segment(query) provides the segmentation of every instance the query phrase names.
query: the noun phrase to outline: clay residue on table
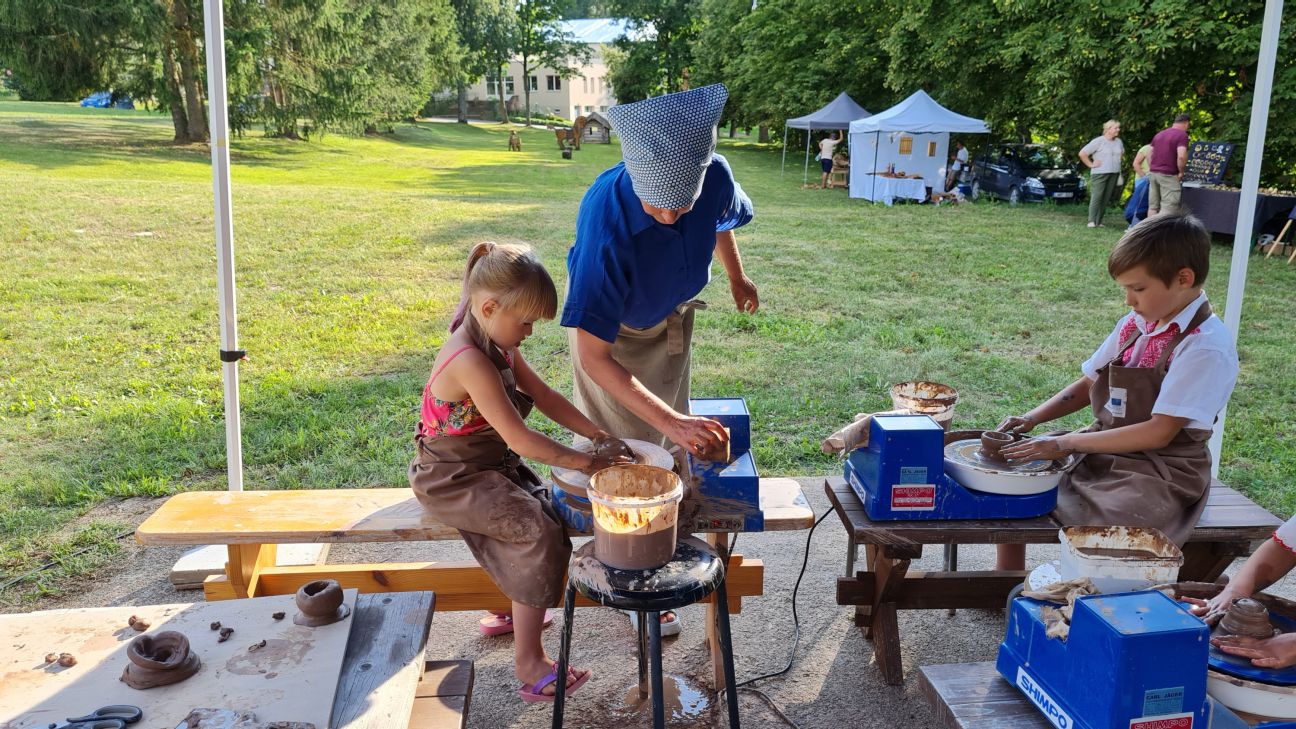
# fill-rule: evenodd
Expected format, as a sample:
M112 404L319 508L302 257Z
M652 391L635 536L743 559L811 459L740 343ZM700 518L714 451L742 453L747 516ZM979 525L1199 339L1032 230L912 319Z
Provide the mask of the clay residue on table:
M268 674L272 670L278 673L294 670L314 645L313 641L303 636L298 638L295 629L288 639L267 639L264 647L252 652L240 652L226 662L225 667L229 672L240 675Z

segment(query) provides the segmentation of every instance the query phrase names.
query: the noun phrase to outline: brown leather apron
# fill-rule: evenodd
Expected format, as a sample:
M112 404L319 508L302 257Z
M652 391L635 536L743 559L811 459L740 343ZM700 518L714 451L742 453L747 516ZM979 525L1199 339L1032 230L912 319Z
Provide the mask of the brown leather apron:
M434 517L459 530L466 544L500 590L511 600L538 608L555 607L562 594L572 547L563 524L548 500L548 492L538 476L513 453L496 430L489 428L464 436L416 437L417 453L409 468L409 481L422 506ZM483 335L471 314L465 320L474 341L498 368L507 394L524 420L533 407L531 397L517 390L514 373L500 351Z
M1182 428L1165 448L1121 454L1087 454L1062 482L1054 517L1065 526L1135 526L1156 528L1181 547L1186 542L1205 506L1211 481L1211 459L1207 444L1212 432L1206 429ZM1149 421L1167 371L1169 357L1189 333L1206 321L1212 313L1209 303L1203 303L1187 327L1172 339L1153 367L1120 367L1117 363L1142 335L1140 331L1123 343L1117 356L1100 369L1090 391L1091 405L1097 421L1082 432L1096 432Z

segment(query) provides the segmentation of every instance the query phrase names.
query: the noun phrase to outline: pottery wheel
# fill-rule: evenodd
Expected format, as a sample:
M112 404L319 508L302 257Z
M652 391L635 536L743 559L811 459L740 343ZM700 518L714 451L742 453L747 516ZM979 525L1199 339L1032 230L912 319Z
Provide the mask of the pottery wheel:
M978 439L960 440L947 444L944 449L944 458L948 460L980 469L1004 473L1034 473L1046 471L1055 468L1055 462L1051 460L1036 460L1027 462L1011 463L990 460L981 455L981 441Z
M673 471L675 467L675 460L666 450L655 444L635 439L625 439L625 443L631 448L635 455L637 463L655 466ZM590 476L578 470L555 467L551 467L551 474L553 478L563 490L584 496L589 485ZM588 453L592 450L593 444L587 441L573 446L577 450Z

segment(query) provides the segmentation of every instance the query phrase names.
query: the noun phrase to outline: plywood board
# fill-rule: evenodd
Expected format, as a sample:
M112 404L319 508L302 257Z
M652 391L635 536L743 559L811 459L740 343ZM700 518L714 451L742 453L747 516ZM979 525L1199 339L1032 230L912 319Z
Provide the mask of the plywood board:
M293 624L296 609L291 595L222 602L64 610L0 616L0 729L42 728L108 704L131 704L145 711L141 728L175 727L194 707L226 708L254 712L260 720L311 722L321 729L327 727L352 624L351 618L316 629ZM132 614L150 621L149 633L172 629L184 633L203 664L198 673L181 683L145 690L132 689L119 679L127 664L126 645L139 634L126 624ZM68 669L44 663L44 656L49 652L74 654L78 663ZM235 630L227 642L218 643L218 632L209 628L213 620ZM356 590L346 590L345 603L355 612ZM266 639L266 646L251 652L247 647ZM281 621L271 617L278 610L286 613Z

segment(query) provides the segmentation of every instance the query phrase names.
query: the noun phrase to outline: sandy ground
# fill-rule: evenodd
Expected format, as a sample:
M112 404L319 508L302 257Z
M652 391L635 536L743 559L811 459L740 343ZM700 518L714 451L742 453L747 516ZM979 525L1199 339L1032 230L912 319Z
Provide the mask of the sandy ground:
M852 624L850 608L835 605L835 580L844 569L846 534L835 516L828 517L813 534L808 566L797 601L802 638L791 672L756 684L801 728L935 727L933 714L917 685L916 671L921 665L992 660L1003 632L1003 614L967 609L949 617L944 610L902 611L899 618L906 681L904 686L886 686L873 662L872 646ZM744 601L742 613L733 619L736 668L739 681L782 668L792 644L791 592L802 562L807 532L741 534L736 552L765 560L765 596ZM469 726L484 729L549 726L550 710L547 705L525 706L516 696L510 637L483 638L476 630L477 613L442 613L434 616L428 650L429 659L473 659L477 670ZM632 634L626 617L608 608L593 608L577 611L573 664L594 669L595 677L568 702L567 727L649 726L647 718L625 712L625 698L635 684ZM166 578L182 548L141 548L128 541L119 564L75 586L62 598L44 600L31 609L85 606L158 604L202 600L200 591L175 591ZM664 663L667 671L683 679L687 688L707 686L708 655L703 638L703 607L683 608L684 634L666 640ZM460 541L335 547L331 561L471 560L471 555ZM132 498L102 506L95 514L138 525L161 501ZM669 722L676 727L725 726L723 704L704 694L692 697L707 705ZM744 691L740 694L743 725L754 727L787 726L758 696ZM964 546L959 553L961 569L989 569L993 558L992 547ZM800 479L816 515L829 509L821 479ZM930 547L912 569L940 569L941 550ZM1057 557L1057 546L1032 547L1027 558L1032 563ZM1270 591L1296 600L1296 578L1289 576ZM546 642L555 657L560 633L557 622L546 633Z

